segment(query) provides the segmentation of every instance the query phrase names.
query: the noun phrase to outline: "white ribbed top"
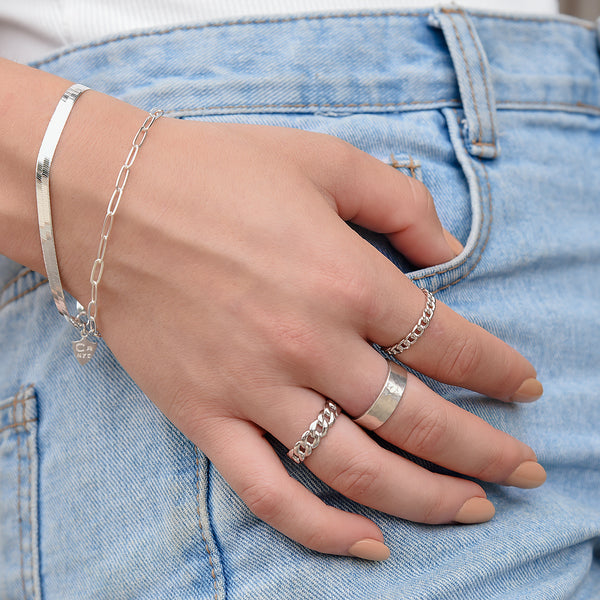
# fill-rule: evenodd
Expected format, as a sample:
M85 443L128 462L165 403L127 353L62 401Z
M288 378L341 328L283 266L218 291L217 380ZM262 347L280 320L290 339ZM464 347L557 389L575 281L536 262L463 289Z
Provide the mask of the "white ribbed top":
M252 16L350 10L428 7L441 4L439 0L156 0L0 0L0 56L21 62L28 62L42 57L64 46L81 43L98 38L137 29L172 25L187 22L233 19ZM459 4L464 7L506 12L547 13L558 13L558 0L460 0Z

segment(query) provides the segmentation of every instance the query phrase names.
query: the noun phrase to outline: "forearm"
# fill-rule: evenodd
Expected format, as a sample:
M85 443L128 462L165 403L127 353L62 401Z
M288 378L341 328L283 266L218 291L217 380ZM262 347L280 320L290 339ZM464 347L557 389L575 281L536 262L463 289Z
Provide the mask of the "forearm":
M120 166L121 155L127 147L143 112L102 94L87 91L75 105L59 141L52 165L51 184L52 211L59 263L66 290L77 291L89 276L80 270L91 266L106 204ZM3 84L0 90L0 253L37 271L44 273L36 210L35 177L37 154L46 129L58 101L71 82L59 77L0 58L0 80Z

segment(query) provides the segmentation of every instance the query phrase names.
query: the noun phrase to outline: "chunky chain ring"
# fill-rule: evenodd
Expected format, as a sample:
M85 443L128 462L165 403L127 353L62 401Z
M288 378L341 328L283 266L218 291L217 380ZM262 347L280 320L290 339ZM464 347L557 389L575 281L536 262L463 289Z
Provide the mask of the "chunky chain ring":
M417 323L409 334L395 345L385 348L384 351L391 356L401 353L406 350L418 340L429 325L434 313L436 305L435 296L426 289L421 289L426 296L426 304L423 312Z
M340 412L339 407L331 401L327 400L325 406L320 412L316 420L312 422L307 431L303 434L301 438L287 454L290 458L299 464L305 460L319 444L321 440L327 433L330 426L334 423Z

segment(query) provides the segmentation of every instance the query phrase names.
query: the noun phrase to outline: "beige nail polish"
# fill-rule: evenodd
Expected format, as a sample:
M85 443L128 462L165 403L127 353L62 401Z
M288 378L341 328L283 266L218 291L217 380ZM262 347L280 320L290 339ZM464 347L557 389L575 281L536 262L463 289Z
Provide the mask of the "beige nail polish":
M511 401L520 402L533 402L542 396L543 392L543 386L536 378L530 378L525 380L514 394L510 398Z
M383 543L373 539L363 539L353 544L348 551L350 555L360 558L373 561L382 561L388 559L390 555L390 549Z
M453 253L457 256L462 252L464 248L457 238L456 238L444 228L443 233L445 238Z
M489 500L479 497L474 497L465 502L465 503L457 513L453 520L456 522L466 524L482 523L490 520L495 514L495 507Z
M508 477L504 483L506 485L529 489L541 486L546 480L546 473L544 469L539 463L532 461L525 461Z

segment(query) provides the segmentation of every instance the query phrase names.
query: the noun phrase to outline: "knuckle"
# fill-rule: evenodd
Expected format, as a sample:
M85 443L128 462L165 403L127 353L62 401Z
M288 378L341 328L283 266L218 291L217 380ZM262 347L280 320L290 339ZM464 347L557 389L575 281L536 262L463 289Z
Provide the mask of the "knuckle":
M296 364L303 364L311 361L316 349L319 345L318 340L318 332L313 324L298 319L294 320L293 316L286 316L280 319L272 319L269 325L270 335L273 345L280 357L289 363Z
M357 148L348 142L336 136L328 134L323 134L328 147L329 152L343 165L347 165L349 161L355 160L358 155Z
M485 481L493 481L502 482L507 478L522 461L521 453L516 449L510 448L500 444L496 444L491 447L488 450L485 462L474 474L475 478Z
M278 522L282 515L285 505L282 494L278 490L276 486L261 482L260 483L252 482L239 492L241 497L254 515L261 520L270 523Z
M170 402L165 412L171 421L176 424L183 423L189 423L191 419L195 414L194 405L199 393L193 391L189 386L181 386L176 389L174 393L170 395Z
M416 420L410 425L403 443L402 447L408 451L418 456L429 455L434 454L442 445L448 430L448 414L444 407L440 408L430 409L423 407L422 411Z
M427 187L423 183L416 179L407 177L411 192L409 197L405 197L406 207L405 218L408 217L410 224L414 224L424 219L428 219L432 215L436 214L435 206L432 195Z
M308 531L305 531L303 537L299 540L302 545L312 550L318 551L322 551L330 545L331 541L331 532L325 529L319 528Z
M164 407L160 407L163 412L174 425L196 444L201 445L202 441L216 431L222 431L224 424L229 420L229 414L222 402L214 402L203 394L187 386L181 386L171 395L168 402Z
M483 349L480 340L476 337L463 334L456 336L449 346L445 354L451 360L445 361L444 374L445 377L450 378L454 381L462 382L468 379L471 374L478 370L483 358Z
M428 495L423 502L423 513L422 522L428 524L437 524L445 521L444 514L445 513L444 509L446 501L446 497L441 489L436 489L436 491Z
M370 457L366 455L360 455L349 460L331 482L331 486L349 498L359 500L372 492L374 484L378 481L382 471L381 461L379 461L374 457Z
M380 311L377 295L373 293L373 287L366 282L364 278L356 272L350 272L342 279L338 279L338 284L337 294L339 302L344 303L338 305L349 307L358 322L368 323L373 322L377 317Z
M325 263L321 269L317 280L314 285L315 290L319 290L320 294L328 297L330 306L334 308L339 315L340 308L345 311L360 322L371 322L380 315L382 302L374 291L374 287L368 274L359 268L355 262L349 262L338 258Z

